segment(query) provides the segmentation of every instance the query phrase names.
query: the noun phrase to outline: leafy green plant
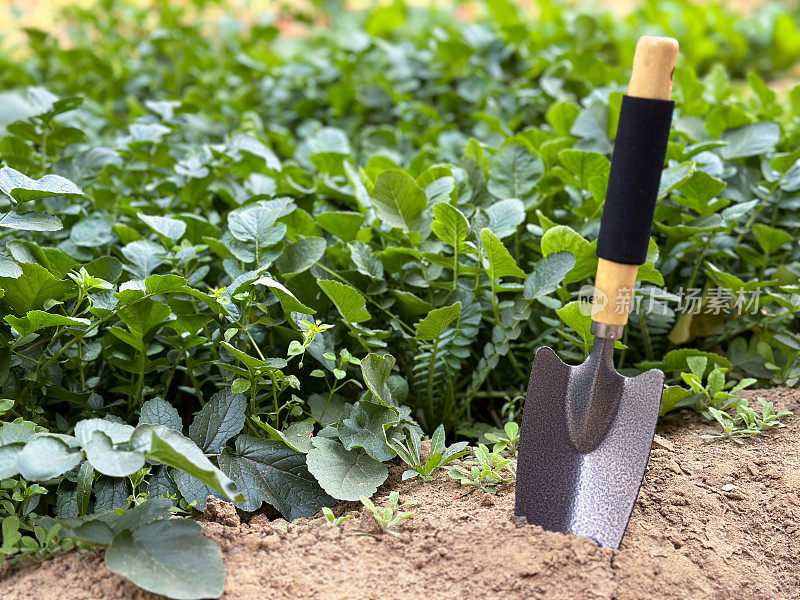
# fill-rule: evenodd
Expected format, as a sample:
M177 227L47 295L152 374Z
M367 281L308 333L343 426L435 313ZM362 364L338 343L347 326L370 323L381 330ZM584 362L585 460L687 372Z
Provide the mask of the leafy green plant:
M456 465L448 468L449 475L463 486L468 486L489 493L496 493L498 486L514 483L516 478L517 459L503 454L504 444L494 444L491 450L483 443L474 448L470 457L464 460L462 465Z
M383 532L397 537L400 534L392 529L399 523L416 515L415 512L404 510L417 505L418 501L409 501L404 503L400 503L399 492L392 491L389 496L389 502L388 506L384 508L376 507L374 503L366 496L362 496L358 499L370 512L380 526Z
M493 444L493 452L505 452L511 456L516 457L517 455L520 437L520 426L515 422L511 421L504 425L503 433L487 432L484 436L487 440Z
M389 444L405 464L411 468L404 471L401 479L405 481L419 476L425 481L431 481L434 473L444 466L468 453L467 442L457 442L445 448L445 435L444 426L440 425L432 436L428 455L423 463L422 458L422 451L421 436L415 428L409 430L404 441L395 439Z
M337 517L329 507L323 507L322 509L324 521L330 526L341 527L344 521L353 518L353 514L348 514Z
M709 370L708 359L703 356L687 357L687 364L692 371L680 374L685 383L689 385L693 393L687 395L680 401L674 405L675 408L690 407L702 412L710 408L724 410L737 403L740 399L738 392L756 383L755 379L750 378L742 380L735 384L726 381L725 374L730 370L716 364Z
M762 408L759 414L746 399L740 399L735 405L735 410L734 414L711 407L707 408L713 418L721 427L722 431L711 431L702 437L710 440L730 438L740 443L742 438L748 438L775 429L786 427L780 420L792 415L792 411L784 409L775 412L773 403L765 401L762 397L757 399Z
M94 6L67 9L62 35L27 28L25 43L0 54L0 358L0 472L4 515L19 518L21 535L34 539L37 517L79 518L165 499L178 514L204 510L208 493L236 498L241 511L271 505L290 522L339 501L372 495L389 475L385 463L405 450L414 472L431 473L438 466L414 460L414 435L469 432L478 440L495 423L516 421L534 350L547 343L566 360L582 360L594 341L578 295L597 270L594 247L609 171L613 135L636 34L645 30L681 37L683 59L675 74L676 110L647 261L638 272L637 305L619 352L619 368L630 374L656 365L669 375L664 411L681 404L730 411L738 387L711 374L717 364L729 381L797 385L800 254L797 213L800 86L778 94L765 85L800 58L798 15L776 4L756 12L749 27L724 7L680 0L645 2L625 19L548 2L536 19L517 5L488 3L476 21L465 22L449 9L410 7L387 20L384 9L330 18L330 29L287 44L277 28L262 21L232 28L186 3L98 0ZM510 479L515 435L506 429L474 464L487 481ZM686 361L705 356L702 375Z

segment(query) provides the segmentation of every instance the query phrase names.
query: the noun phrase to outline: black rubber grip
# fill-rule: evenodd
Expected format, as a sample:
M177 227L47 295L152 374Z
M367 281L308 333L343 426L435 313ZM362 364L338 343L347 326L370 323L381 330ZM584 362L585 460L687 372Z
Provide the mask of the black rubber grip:
M672 101L632 97L625 95L622 100L619 123L612 158L609 180L596 251L597 256L617 263L641 265L645 262L662 171L664 164L674 105Z

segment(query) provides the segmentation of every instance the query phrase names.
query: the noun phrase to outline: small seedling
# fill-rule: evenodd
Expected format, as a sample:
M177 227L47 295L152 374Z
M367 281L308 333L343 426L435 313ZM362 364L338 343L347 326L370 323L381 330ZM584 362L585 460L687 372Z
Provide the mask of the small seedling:
M713 370L707 375L705 386L703 382L703 377L707 367L707 358L703 356L694 356L686 359L690 372L681 373L682 380L689 385L693 392L678 403L675 407L690 407L702 412L711 407L720 410L725 410L733 406L742 399L736 393L756 383L756 379L748 378L742 379L734 386L727 390L725 388L731 386L726 381L725 375L728 369L715 364ZM707 412L706 417L711 418L711 414Z
M720 439L729 438L741 444L742 439L763 433L770 430L787 427L780 420L793 414L791 411L783 409L775 412L773 403L766 401L762 398L758 398L761 408L760 414L752 407L746 399L741 399L736 405L736 412L732 415L727 412L710 407L708 411L721 427L723 431L711 431L702 437L708 439Z
M369 509L380 526L383 532L399 537L399 533L393 531L393 527L402 521L412 517L417 513L405 510L404 509L417 505L417 501L411 501L400 504L399 493L394 491L389 494L389 506L385 508L376 507L374 503L368 498L364 496L360 496L360 501L365 507Z
M324 520L331 526L341 527L345 520L353 518L353 515L350 514L337 517L329 507L323 507L322 510Z
M458 442L445 449L445 437L444 428L441 424L435 431L431 439L430 453L427 459L423 464L421 457L421 437L416 429L409 430L405 443L395 439L391 446L402 460L411 468L402 473L402 480L407 480L419 476L426 481L430 481L436 471L454 460L463 456L468 453L467 442Z
M516 478L517 460L503 455L499 444L495 444L491 451L483 443L473 450L472 456L464 462L464 466L455 466L449 467L449 475L465 486L474 486L474 490L480 488L483 492L496 493L496 488L501 485L513 483Z
M518 452L519 438L519 433L520 429L518 424L514 421L505 424L504 429L505 435L490 432L485 434L485 438L489 441L493 443L493 451L500 452L505 452L516 457Z

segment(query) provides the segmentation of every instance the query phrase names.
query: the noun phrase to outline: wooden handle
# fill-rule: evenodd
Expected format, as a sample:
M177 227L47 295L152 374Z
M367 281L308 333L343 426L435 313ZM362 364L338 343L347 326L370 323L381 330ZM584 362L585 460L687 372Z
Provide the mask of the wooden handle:
M633 62L632 74L629 84L627 94L631 96L654 99L669 100L671 96L674 70L676 64L679 48L677 40L666 37L643 36L639 40L636 47Z
M662 100L669 100L671 95L673 76L679 49L676 39L664 37L644 36L638 40L634 56L632 73L627 92L629 96ZM592 308L592 321L608 325L623 326L628 321L638 269L637 265L622 264L599 258L595 287L595 303Z

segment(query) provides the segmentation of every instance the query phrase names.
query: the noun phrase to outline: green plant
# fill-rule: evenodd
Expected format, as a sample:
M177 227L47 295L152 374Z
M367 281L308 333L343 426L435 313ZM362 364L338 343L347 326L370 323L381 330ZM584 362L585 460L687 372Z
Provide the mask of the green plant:
M392 529L402 521L413 517L416 513L404 509L417 505L418 501L409 501L401 504L398 491L392 491L389 496L389 503L387 507L383 508L377 507L370 499L365 496L359 498L360 502L370 511L381 528L383 532L397 537L400 534Z
M511 421L504 425L503 433L487 432L484 436L487 440L493 444L493 452L497 452L501 453L505 452L516 458L518 452L520 427L516 422Z
M767 431L787 427L780 420L793 414L792 411L784 409L775 412L773 403L767 402L762 398L757 398L761 408L760 413L753 409L746 399L740 399L735 405L735 411L733 415L725 411L711 407L707 408L712 417L721 426L722 431L711 431L702 437L712 440L730 438L737 442L741 442L741 438L745 438L762 434Z
M341 527L344 521L353 518L353 514L348 514L337 517L329 507L323 507L322 509L324 521L330 526Z
M675 408L691 407L702 413L710 408L724 410L736 404L741 398L737 396L738 392L754 384L756 380L751 378L743 379L737 383L727 382L725 375L730 369L715 364L709 371L708 358L700 356L686 358L691 372L680 374L685 383L689 385L693 393L687 395L675 405ZM702 382L705 377L705 384Z
M516 478L517 459L505 456L502 452L505 448L503 443L495 444L491 450L484 444L480 444L473 449L471 457L463 461L463 465L452 466L448 468L449 475L464 486L470 486L474 489L478 489L490 493L496 493L498 486L514 483Z
M290 521L379 489L401 442L413 454L413 434L468 431L478 440L495 422L516 421L534 350L547 343L566 360L582 360L593 341L578 295L596 271L594 243L609 173L612 139L636 36L643 30L681 37L682 61L674 76L676 108L648 260L639 271L638 312L631 317L617 365L630 374L656 365L668 374L664 412L686 402L721 410L739 392L728 382L718 389L720 375L695 374L687 360L702 356L730 380L797 385L800 254L796 199L800 184L800 86L778 94L765 85L800 58L797 14L773 4L753 14L754 28L720 6L677 0L647 1L625 19L548 2L536 19L515 4L490 2L476 22L464 22L449 9L410 7L390 22L370 11L330 19L330 29L287 44L277 29L263 22L228 28L188 3L98 0L94 6L66 10L60 35L27 28L25 43L0 53L0 335L0 479L19 494L2 516L16 516L28 538L37 517L78 518L166 499L174 512L203 511L208 493L239 498L237 508L251 512L268 503ZM496 438L507 461L515 441L508 430ZM44 457L42 473L30 472L27 457ZM682 388L681 372L700 377Z
M428 456L423 463L421 456L422 449L420 433L415 429L409 429L404 442L396 438L389 444L405 464L411 468L403 472L402 477L403 481L419 476L425 481L430 481L437 470L468 453L467 442L457 442L445 448L445 435L444 426L440 425L432 436Z

